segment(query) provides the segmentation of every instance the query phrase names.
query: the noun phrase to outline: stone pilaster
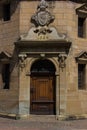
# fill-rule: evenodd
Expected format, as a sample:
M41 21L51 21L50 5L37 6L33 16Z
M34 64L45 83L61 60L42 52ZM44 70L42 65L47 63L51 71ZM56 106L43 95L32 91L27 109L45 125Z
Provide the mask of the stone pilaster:
M66 65L65 61L67 57L67 55L65 54L59 54L58 58L59 64L59 116L64 115L65 115L66 107Z
M59 73L57 71L55 75L56 75L56 116L60 115L59 114L59 110L60 102L60 97L59 90L60 92L59 87Z
M22 62L22 67L20 64L19 69L19 111L18 116L21 117L25 117L29 116L29 112L30 114L29 109L30 105L29 102L30 104L30 99L29 95L30 91L29 87L30 83L30 79L29 76L26 75L26 64L23 63L27 61L26 60Z

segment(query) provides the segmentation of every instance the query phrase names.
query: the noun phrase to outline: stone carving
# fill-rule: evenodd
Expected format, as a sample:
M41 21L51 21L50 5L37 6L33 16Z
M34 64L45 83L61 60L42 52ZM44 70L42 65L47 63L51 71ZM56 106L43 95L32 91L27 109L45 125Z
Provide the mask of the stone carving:
M60 54L58 55L59 67L63 69L66 65L65 62L65 61L67 57L67 55L65 54Z
M48 5L45 0L42 0L39 5L38 5L36 14L35 14L31 17L31 21L37 26L47 26L52 22L54 21L54 16L52 15L51 14L48 10L46 10L48 6Z
M22 70L25 66L26 65L25 60L27 56L26 54L19 54L19 65Z
M28 32L29 33L24 34L20 36L20 40L26 40L24 41L33 40L38 40L42 41L49 40L67 40L68 42L68 39L66 35L67 34L62 34L58 33L57 29L55 27L49 26L51 22L52 23L53 22L55 18L48 10L48 5L46 1L45 0L41 0L41 1L37 8L37 12L31 17L31 21L35 26L36 27L31 27Z
M42 41L45 40L65 40L69 41L67 37L67 35L63 34L59 34L56 29L55 27L50 27L50 29L43 27L39 26L38 28L33 27L31 28L30 29L28 33L26 34L21 35L20 38L21 42L23 39L23 41L26 40L24 41L33 40L38 40ZM36 34L35 32L36 30Z
M41 0L40 4L38 5L36 14L34 14L31 18L31 22L34 23L37 28L34 32L39 34L37 35L41 34L45 34L44 35L47 33L51 33L52 31L48 28L49 24L53 22L55 18L53 17L55 16L51 15L51 13L47 10L48 6L48 5L45 0Z

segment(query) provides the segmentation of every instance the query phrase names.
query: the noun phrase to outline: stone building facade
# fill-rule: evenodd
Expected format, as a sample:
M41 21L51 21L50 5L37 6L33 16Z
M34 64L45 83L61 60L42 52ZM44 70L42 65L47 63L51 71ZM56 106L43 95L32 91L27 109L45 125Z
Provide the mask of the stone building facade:
M77 117L75 118L83 117L87 117L87 4L85 0L83 1L66 0L64 1L60 0L56 1L47 1L43 0L39 1L25 0L0 0L0 114L9 116L18 117L27 117L32 114L37 115L54 115L58 118Z

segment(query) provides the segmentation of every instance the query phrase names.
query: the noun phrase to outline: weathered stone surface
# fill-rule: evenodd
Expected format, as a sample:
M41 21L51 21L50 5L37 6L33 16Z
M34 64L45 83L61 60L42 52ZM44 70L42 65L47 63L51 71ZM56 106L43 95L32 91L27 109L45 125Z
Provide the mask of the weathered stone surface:
M2 63L0 63L0 113L9 113L23 115L29 115L30 113L30 81L31 67L33 63L34 62L38 59L42 57L39 57L44 54L46 59L52 61L55 66L56 70L56 102L56 115L79 115L87 113L87 81L87 73L86 76L86 89L84 90L79 90L78 87L78 64L75 59L76 55L80 53L82 51L86 51L87 53L87 31L85 37L86 38L79 38L77 32L78 34L78 16L75 9L81 6L81 4L65 1L56 1L52 4L51 5L48 1L49 8L48 8L50 12L54 15L55 15L55 20L49 26L50 30L51 28L53 32L48 35L46 33L46 37L42 37L45 35L42 35L38 36L38 35L34 33L35 26L30 22L32 15L36 13L35 12L39 3L39 1L20 1L20 3L11 2L11 20L7 22L3 21L2 5L0 3L0 52L5 51L12 54L11 65L10 85L10 89L8 90L4 90L3 88L2 73ZM65 68L63 68L63 71L59 66L58 57L58 53L56 51L56 55L51 52L47 54L44 49L42 53L38 51L36 49L34 53L28 53L24 60L25 64L25 68L19 68L19 64L18 53L17 49L15 49L14 42L16 42L20 37L21 36L21 40L27 40L25 41L32 40L40 41L45 40L57 40L62 38L59 34L64 34L72 44L69 50L65 63L66 63ZM32 52L32 48L28 48L28 52L30 49L31 51ZM87 27L87 19L86 21L86 29ZM23 48L21 54L24 51ZM87 72L87 67L86 68L86 74ZM54 45L55 47L55 42ZM86 65L87 66L87 62Z

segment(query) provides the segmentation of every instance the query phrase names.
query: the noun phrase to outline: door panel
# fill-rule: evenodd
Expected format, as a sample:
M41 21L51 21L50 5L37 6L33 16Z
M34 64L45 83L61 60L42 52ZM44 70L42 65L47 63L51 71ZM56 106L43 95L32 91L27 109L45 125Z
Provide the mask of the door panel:
M31 80L30 93L30 112L33 114L54 114L55 104L55 88L54 81L54 77L50 76L42 77L42 76L40 77L36 76L38 77L33 76L32 78L31 76Z

